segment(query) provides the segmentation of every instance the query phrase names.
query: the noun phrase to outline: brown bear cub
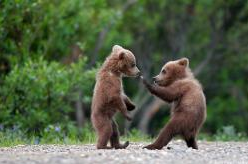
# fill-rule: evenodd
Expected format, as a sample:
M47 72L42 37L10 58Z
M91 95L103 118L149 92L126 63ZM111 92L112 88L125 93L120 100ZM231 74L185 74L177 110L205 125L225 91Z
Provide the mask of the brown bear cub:
M111 149L109 148L121 149L126 148L129 144L128 140L125 144L120 144L119 139L119 134L118 127L116 123L113 119L114 114L118 111L122 113L126 119L131 120L131 119L127 111L131 111L135 109L135 106L130 100L124 93L122 85L122 76L127 76L132 77L139 76L140 72L136 65L136 61L135 57L132 52L117 45L112 47L112 52L109 56L105 61L98 73L96 77L96 81L92 103L92 110L91 117L92 123L96 131L98 136L97 145L97 149ZM107 146L109 140L112 147Z
M198 148L196 141L196 137L198 132L206 118L206 102L204 94L200 83L194 77L189 67L189 61L186 57L178 60L169 62L165 64L160 73L160 74L153 78L155 84L150 84L145 80L141 77L146 88L154 95L158 97L167 102L172 103L171 114L171 118L165 126L161 131L155 142L150 145L143 147L149 149L161 149L169 143L174 136L179 135L183 137L186 142L187 146L197 150Z

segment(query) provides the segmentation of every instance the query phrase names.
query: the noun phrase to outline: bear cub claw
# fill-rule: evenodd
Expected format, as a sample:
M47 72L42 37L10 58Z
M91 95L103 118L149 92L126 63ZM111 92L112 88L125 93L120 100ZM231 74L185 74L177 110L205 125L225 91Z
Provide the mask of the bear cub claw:
M145 80L143 76L140 76L140 78L145 87L149 89L149 91L152 87L152 86L146 79Z
M145 80L143 76L140 76L140 78L144 85L150 84L146 81L146 78Z
M129 141L127 141L123 144L120 144L113 147L116 149L124 149L129 146Z
M128 112L129 111L132 111L137 107L133 104L129 104L127 107Z
M144 147L142 148L144 149L155 150L158 149L156 150L161 150L163 148L161 146L153 145L155 144L151 144L149 145L148 145Z

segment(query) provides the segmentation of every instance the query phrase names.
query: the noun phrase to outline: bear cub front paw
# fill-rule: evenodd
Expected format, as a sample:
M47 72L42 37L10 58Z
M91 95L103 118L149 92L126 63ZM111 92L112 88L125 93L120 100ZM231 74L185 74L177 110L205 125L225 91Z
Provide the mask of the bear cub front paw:
M151 88L151 84L145 79L144 78L143 76L140 76L140 78L142 81L145 87L149 89Z
M127 104L127 110L129 111L133 111L136 107L134 104L130 103L131 104Z

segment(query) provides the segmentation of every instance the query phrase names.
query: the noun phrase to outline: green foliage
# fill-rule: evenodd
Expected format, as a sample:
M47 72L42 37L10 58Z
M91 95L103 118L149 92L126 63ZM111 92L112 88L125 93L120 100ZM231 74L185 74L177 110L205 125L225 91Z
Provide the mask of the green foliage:
M68 129L63 129L63 127L56 125L48 125L43 131L41 136L36 136L38 135L33 134L29 136L25 132L20 129L17 128L13 129L0 129L0 146L14 146L20 144L84 144L95 143L96 141L96 136L94 131L90 125L88 124L85 125L81 132L80 131L79 132L77 127L72 124L70 124ZM124 141L138 142L143 141L149 142L153 139L151 138L150 138L146 135L135 129L133 129L126 135L120 138Z
M41 135L31 134L31 135L26 133L22 130L18 128L10 128L0 129L0 146L14 146L20 144L78 144L93 143L96 141L96 137L92 127L88 124L87 123L80 133L77 127L72 124L68 124L69 129L64 129L64 128L58 125L48 125L41 133Z
M57 59L69 54L72 46L76 44L80 46L81 50L86 53L91 52L96 40L98 32L105 26L113 14L113 10L107 7L106 2L102 0L89 1L83 0L52 0L54 1L46 0L0 0L0 55L9 58L13 64L22 64L28 57L36 58L39 56L43 56L47 59Z
M26 144L28 141L27 137L25 136L23 132L19 131L14 132L11 130L1 130L0 133L0 146L3 147L9 146L13 146L21 144Z
M151 142L152 140L152 138L147 135L136 129L132 129L132 130L128 132L129 133L121 138L124 140L135 142L141 142L139 141L147 142Z
M233 126L225 126L224 128L223 126L221 130L220 128L214 136L215 140L224 141L242 141L247 140L247 136L245 134L238 132L238 134Z
M190 67L194 70L203 66L197 77L202 83L207 99L208 115L202 131L209 134L221 133L217 130L231 124L237 131L248 133L248 94L247 79L248 69L247 65L248 59L247 37L248 29L248 2L244 1L204 0L198 1L180 0L176 1L168 0L111 1L107 0L0 0L0 107L0 124L10 127L19 126L29 133L38 132L44 135L42 130L50 126L59 126L66 129L65 125L69 125L75 121L73 110L69 103L78 99L78 90L83 90L83 102L87 104L85 115L89 118L89 112L93 81L95 70L91 71L85 69L85 65L89 68L96 63L102 63L114 44L119 44L132 50L137 58L138 65L144 76L148 78L157 74L164 63L184 56L190 58ZM133 126L137 128L142 120L145 108L151 99L143 100L149 93L135 81L127 80L124 84L126 93L136 98L137 105L141 111L134 117ZM68 67L62 66L59 62L72 55L74 46L78 46L81 55L89 59L87 63L83 60ZM168 111L155 116L149 124L152 135L157 134L169 117ZM7 72L2 63L4 63L2 59L9 61L12 71L6 78L3 72Z
M13 129L0 129L0 147L10 146L14 146L22 144L68 144L66 145L75 144L92 144L96 142L96 135L90 124L86 124L82 131L78 131L78 128L71 124L70 124L68 129L66 130L60 126L56 125L49 125L43 130L41 137L34 134L28 136L25 132L17 128ZM217 134L211 135L205 133L201 133L197 139L207 141L246 141L248 140L247 136L241 133L236 132L233 126L226 126L219 130ZM132 129L128 134L121 137L122 142L126 141L135 142L151 142L156 138L152 138L136 129ZM181 139L180 137L177 139Z
M78 127L72 124L67 125L68 128L66 129L60 126L49 125L47 128L45 128L41 136L36 139L36 143L39 144L67 144L90 143L94 143L96 140L96 136L92 127L88 124L86 124L82 130L83 131L78 131Z
M56 62L47 62L41 58L37 60L29 60L25 62L24 66L21 67L16 65L8 76L5 77L4 83L0 88L0 123L7 127L17 126L21 129L30 132L39 133L49 125L57 124L66 128L70 128L66 126L73 121L69 116L73 109L70 103L77 100L79 91L83 91L85 100L90 101L91 93L94 84L95 70L85 71L84 68L86 61L82 59L78 62L69 66L65 66Z
M235 127L231 125L229 126L225 126L221 128L218 129L216 134L212 135L208 133L200 133L198 138L199 140L216 141L247 141L248 139L247 135L245 133L237 132L238 131L234 128Z

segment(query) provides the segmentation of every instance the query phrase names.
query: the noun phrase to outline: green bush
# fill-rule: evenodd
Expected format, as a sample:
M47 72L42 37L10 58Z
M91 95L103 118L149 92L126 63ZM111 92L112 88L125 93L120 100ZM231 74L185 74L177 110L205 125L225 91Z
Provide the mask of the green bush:
M0 147L3 146L13 146L21 144L76 144L91 143L95 143L96 139L96 137L94 131L90 125L86 124L82 130L83 131L78 131L78 129L75 125L68 123L68 129L64 129L60 126L56 125L57 126L51 125L50 125L41 132L41 135L33 134L28 134L21 130L17 128L9 128L1 129L1 126L0 129Z
M39 133L41 132L50 125L58 125L64 128L74 120L69 117L69 114L74 111L71 105L71 102L77 100L79 91L83 91L84 95L84 102L90 100L93 84L94 84L95 70L84 71L84 68L86 61L82 59L77 63L66 66L56 62L51 62L49 63L42 59L38 60L29 60L21 67L15 66L8 76L4 80L4 84L0 88L0 122L5 127L16 127L29 132Z
M10 60L12 64L22 64L28 57L37 58L37 56L42 56L48 60L60 59L69 54L73 45L77 44L85 54L89 54L94 49L98 34L104 26L105 27L109 22L110 18L112 18L115 12L108 6L106 1L102 0L96 0L92 1L84 0L37 0L0 0L0 56L4 56Z
M213 138L215 139L213 140L224 141L247 141L247 137L246 134L238 132L236 132L236 128L235 130L234 126L228 125L230 126L225 126L218 130L216 134L215 134Z

